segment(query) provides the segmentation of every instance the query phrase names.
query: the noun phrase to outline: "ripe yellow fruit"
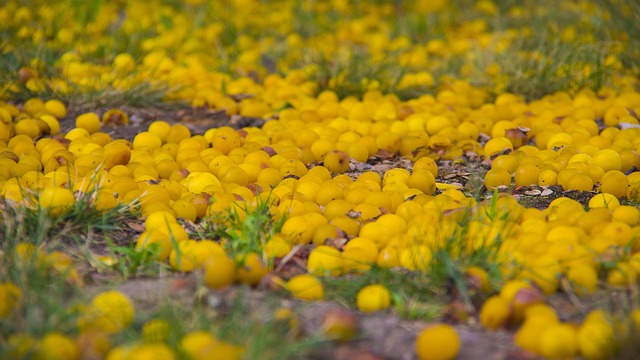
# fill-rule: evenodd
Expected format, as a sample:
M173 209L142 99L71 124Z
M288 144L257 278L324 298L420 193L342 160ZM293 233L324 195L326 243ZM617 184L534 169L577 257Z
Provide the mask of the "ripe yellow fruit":
M324 289L320 281L315 277L311 275L303 274L292 277L287 283L287 289L291 292L293 296L299 299L307 301L319 300L323 298L324 294Z
M565 190L590 191L593 189L594 183L590 177L586 175L581 173L577 173L570 177L566 184Z
M416 246L411 246L405 249L400 253L399 260L401 266L412 271L419 271L426 272L430 269L432 255L431 251L428 246L422 245L414 245Z
M482 306L479 317L482 325L491 330L494 330L504 325L510 316L510 303L501 296L496 295L488 298Z
M41 339L35 355L35 359L66 359L73 360L80 359L81 354L78 345L70 338L58 332L49 332Z
M326 273L332 276L340 275L344 267L344 263L341 252L337 249L331 246L321 245L311 251L307 263L307 268L310 273L316 275L322 275Z
M159 261L163 261L169 258L173 245L170 235L169 235L164 232L156 230L152 230L150 231L146 231L140 234L136 241L136 250L145 249L150 249L156 247L155 251L157 251L157 258Z
M324 157L324 167L330 171L337 174L342 174L349 170L349 158L347 154L339 150L334 150L327 153Z
M631 226L637 225L640 220L640 211L637 207L629 205L623 205L625 206L620 206L614 209L612 216L613 220L623 222Z
M613 327L606 319L598 319L596 320L587 320L582 324L578 330L578 344L580 353L585 360L599 360L610 359L615 352L618 344L617 343Z
M193 240L185 240L183 241L178 241L178 244L172 248L169 258L170 265L174 269L183 272L190 272L201 266L204 261L209 257L218 254L225 254L224 249L218 244L210 240L197 241Z
M82 329L90 329L112 333L117 333L127 327L132 323L135 313L133 305L130 299L125 295L117 291L108 291L99 294L94 298L89 306L81 316L79 320L79 327Z
M357 295L356 301L358 309L363 312L373 312L388 309L391 304L391 294L385 286L378 284L366 286L359 291Z
M557 181L558 175L556 171L552 169L544 169L540 171L538 179L538 185L543 186L548 186L557 185Z
M578 349L578 340L576 328L569 324L556 324L550 326L541 334L539 348L541 355L549 359L567 359L574 358Z
M169 335L170 329L170 325L166 320L162 319L153 319L148 321L143 325L142 330L142 338L144 341L149 343L164 342L166 341Z
M13 312L16 308L22 301L23 297L22 293L18 287L14 284L10 282L0 283L0 319L5 317Z
M567 273L567 279L572 282L573 289L579 296L592 294L596 290L598 278L597 273L593 266L591 266L584 264L578 264L570 267Z
M220 289L233 284L236 274L236 264L230 257L225 254L215 254L208 257L203 263L204 281L207 286L216 289Z
M39 194L39 204L42 209L47 211L50 216L59 216L69 209L74 204L75 198L71 190L65 188L47 187Z
M499 155L492 161L491 167L495 169L502 169L506 170L510 173L515 172L518 166L517 160L515 156L505 155Z
M593 163L600 166L605 172L612 170L621 170L622 166L622 161L620 155L615 150L609 149L604 149L599 151L593 155Z
M180 348L189 359L198 360L202 360L214 358L220 359L239 360L243 352L242 347L236 346L225 342L218 339L208 332L202 331L194 331L184 336L180 342ZM156 356L149 356L148 359L166 359L166 357Z
M53 99L49 100L44 103L44 110L48 113L54 116L58 119L62 118L66 115L67 111L66 107L63 102Z
M606 208L612 210L614 210L620 206L619 200L615 196L611 194L606 193L602 193L596 195L590 199L589 204L588 203L590 209L601 208Z
M80 115L76 118L75 123L76 128L80 128L86 130L90 135L99 131L101 126L100 119L96 113L91 112L85 113Z
M102 121L105 125L114 126L121 126L128 125L130 121L129 117L126 113L119 109L111 109L104 113L102 117Z
M629 186L627 178L621 171L617 170L610 170L605 173L600 180L601 184L600 188L600 192L609 194L613 195L618 198L622 197L627 195L627 191Z
M536 165L530 164L522 164L515 169L514 178L516 185L521 186L527 186L534 185L538 183L538 179L541 171Z
M507 170L501 169L490 169L485 175L484 182L487 189L492 190L499 186L509 186L511 183L511 176Z
M323 315L323 319L321 327L321 331L326 337L335 341L343 342L352 339L357 333L358 317L353 313L339 309L333 309L328 311Z
M460 350L461 344L460 338L454 328L445 324L437 324L426 328L419 333L416 340L416 352L420 360L452 360L456 358Z
M509 139L505 137L497 137L488 141L484 146L485 156L489 157L494 155L499 154L506 150L513 150L513 145Z
M242 283L254 286L260 282L264 276L268 274L269 270L257 253L252 252L245 255L239 255L235 258L238 265L236 271L236 279Z
M425 169L426 170L414 170L413 174L409 176L408 184L410 188L417 189L421 191L425 194L430 195L434 194L436 187L436 183L435 179L430 171Z

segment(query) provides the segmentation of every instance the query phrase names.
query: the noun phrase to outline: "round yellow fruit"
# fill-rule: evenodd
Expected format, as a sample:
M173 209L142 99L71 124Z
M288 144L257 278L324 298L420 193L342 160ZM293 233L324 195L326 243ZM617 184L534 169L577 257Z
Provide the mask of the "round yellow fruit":
M357 295L356 301L358 309L363 312L373 312L388 309L391 304L391 294L385 286L376 284L364 287L360 290Z
M575 357L578 349L578 338L576 329L571 324L563 324L559 324L551 325L541 334L539 347L540 354L548 359L570 359Z
M489 297L482 306L480 313L480 322L487 328L493 330L497 329L505 324L510 315L510 303L500 296L496 296Z
M291 292L293 296L299 299L307 301L319 300L323 298L324 294L324 289L320 281L315 277L311 275L304 274L295 276L288 281L286 287Z
M205 284L211 288L218 289L226 287L234 283L236 272L236 264L230 257L225 254L214 254L206 259L203 264L204 280Z
M452 360L456 358L460 350L461 342L457 332L451 326L444 324L436 324L425 329L420 332L416 340L416 352L420 360Z
M40 193L39 200L39 204L41 208L47 211L50 216L59 216L73 206L75 200L74 195L70 189L54 187L47 187Z

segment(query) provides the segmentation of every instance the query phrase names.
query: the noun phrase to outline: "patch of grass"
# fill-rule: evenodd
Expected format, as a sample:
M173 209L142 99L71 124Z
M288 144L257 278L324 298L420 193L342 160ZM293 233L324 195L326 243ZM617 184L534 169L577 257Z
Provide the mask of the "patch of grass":
M356 47L352 49L344 48L331 55L315 54L309 62L315 65L309 75L310 79L318 84L318 92L329 90L334 91L340 99L349 96L361 97L369 90L379 90L383 93L392 93L396 91L402 77L409 69L397 63L397 54L386 54L382 57L373 58L369 50L363 47Z
M350 308L354 308L357 295L360 290L367 285L378 284L386 286L392 294L393 307L400 317L411 319L432 320L439 314L444 292L432 282L429 275L423 272L410 272L373 266L370 270L363 273L337 277L321 277L325 290L325 298L336 301Z
M262 254L264 245L272 236L280 231L287 217L283 216L277 219L271 214L270 209L273 204L274 199L269 196L265 198L259 198L255 206L245 203L232 205L226 212L213 215L204 219L202 223L203 231L198 235L202 238L208 238L212 236L222 240L226 251L232 255L240 254L245 255L252 252Z
M84 192L76 192L73 205L58 216L52 216L39 205L38 194L22 189L23 203L18 203L5 199L0 199L0 213L3 220L0 224L0 233L3 237L0 243L3 249L9 243L17 244L23 242L40 245L46 242L54 245L69 244L78 239L87 238L91 234L99 233L106 236L111 232L117 231L126 223L136 218L135 203L127 204L118 204L114 207L102 210L96 209L95 202L99 193L96 186Z

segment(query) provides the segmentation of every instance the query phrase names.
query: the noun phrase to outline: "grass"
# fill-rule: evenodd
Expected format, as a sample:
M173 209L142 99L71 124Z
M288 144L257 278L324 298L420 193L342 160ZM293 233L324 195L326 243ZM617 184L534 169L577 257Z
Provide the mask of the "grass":
M363 287L373 284L381 284L387 287L392 295L393 308L400 317L407 319L429 321L435 319L440 313L442 306L442 298L447 295L432 282L428 274L421 272L410 272L373 266L370 270L363 273L337 277L321 277L325 290L325 298L330 299L351 308L355 308L355 301L358 293Z
M269 195L265 199L259 198L255 206L244 203L240 205L233 205L224 213L213 214L202 221L201 223L203 231L197 235L201 238L205 238L216 237L222 241L227 252L232 255L245 255L252 252L262 254L264 245L271 237L280 231L287 217L274 218L270 212L270 208L274 201Z

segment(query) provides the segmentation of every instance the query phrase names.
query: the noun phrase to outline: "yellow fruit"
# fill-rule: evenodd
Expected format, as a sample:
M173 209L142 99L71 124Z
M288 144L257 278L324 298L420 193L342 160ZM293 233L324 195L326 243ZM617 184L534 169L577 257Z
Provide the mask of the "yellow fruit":
M358 309L363 312L373 312L388 309L391 304L391 294L385 286L378 284L369 285L359 290L356 300Z
M144 324L142 328L142 337L145 342L153 343L158 342L165 342L169 335L170 330L170 326L166 320L162 319L152 319Z
M177 247L173 247L170 254L169 259L170 264L173 269L183 272L190 272L201 266L204 261L209 257L218 254L225 254L224 249L218 244L210 240L197 241L193 240L184 240L178 242Z
M40 360L71 360L80 359L81 354L77 344L70 338L58 332L49 332L41 339L35 355L35 359Z
M110 109L104 113L102 117L102 121L105 125L114 126L121 126L128 125L130 121L129 120L129 116L121 110L117 109Z
M548 359L570 359L575 357L578 349L578 341L576 329L571 324L556 324L548 327L540 336L540 354Z
M494 330L503 326L506 322L510 315L510 303L500 296L495 295L486 300L482 306L479 317L482 325L491 330Z
M543 169L538 176L538 185L542 186L546 186L557 185L558 183L558 174L555 170L549 169Z
M90 135L99 131L101 126L100 119L96 113L91 112L85 113L80 115L76 118L75 123L76 128L80 128L86 130Z
M487 189L492 190L499 186L509 186L511 183L511 176L507 170L501 169L490 169L485 175L484 182Z
M347 154L338 150L334 150L329 152L325 155L323 161L325 169L326 168L330 171L337 174L342 174L349 170L349 158Z
M532 164L524 164L517 167L514 174L514 178L516 185L521 186L527 186L534 185L538 183L538 179L541 171L538 167Z
M10 282L0 283L0 318L3 318L14 312L21 303L23 298L22 293L18 287L14 284Z
M589 204L588 203L590 209L602 208L606 208L612 210L614 210L620 206L619 200L615 196L611 194L606 193L602 193L596 195L590 199Z
M39 204L42 209L47 211L50 216L59 216L73 206L75 199L74 194L67 188L47 187L39 194Z
M173 245L170 235L169 235L164 232L156 230L152 230L150 231L146 231L140 234L136 241L136 250L145 249L152 249L156 252L158 261L163 261L169 258Z
M328 338L337 341L343 342L352 339L357 333L358 317L354 314L345 310L339 309L333 309L327 311L323 316L321 328L322 333Z
M241 282L253 286L257 285L264 276L268 274L269 270L258 255L258 254L252 252L245 255L239 255L235 258L238 264L236 271L236 279Z
M437 324L426 328L419 333L416 340L416 352L420 360L452 360L456 358L460 350L461 342L457 332L451 326L444 324Z
M58 100L52 99L53 100L49 100L44 103L44 108L46 112L54 116L58 119L61 119L66 115L67 111L66 106L62 102Z
M311 251L307 263L307 268L310 273L316 275L321 275L328 274L332 276L340 275L344 266L342 255L339 250L331 246L321 245Z
M567 273L567 279L572 282L573 290L580 296L592 294L596 290L598 278L596 270L592 266L581 264L570 267Z
M622 166L622 161L620 155L615 151L611 149L604 149L599 151L593 155L593 163L600 166L605 172L612 170L621 170Z
M180 342L180 349L187 355L189 359L198 360L202 360L214 358L218 359L233 360L239 359L241 356L243 351L241 347L229 344L216 338L212 334L202 331L196 331L188 334L183 337Z
M428 246L422 245L415 245L417 246L412 246L405 249L400 253L399 259L400 265L412 271L420 271L427 272L431 264L431 260L432 256L431 251Z
M324 289L322 285L319 280L315 276L303 274L292 277L287 283L287 289L291 292L294 297L307 301L319 300L323 298L324 294Z
M570 177L566 184L566 188L563 189L567 190L588 191L594 190L593 189L594 184L592 179L588 176L584 174L578 173Z
M430 195L434 194L436 188L436 184L435 179L430 171L426 170L414 170L413 174L410 175L408 182L409 187L420 190L424 194Z
M204 281L207 286L216 289L220 289L233 284L236 274L236 264L232 259L225 254L215 254L208 257L203 263Z
M620 206L614 209L612 216L613 220L623 222L631 226L637 225L640 220L640 211L637 207L629 205L623 205L625 206Z
M109 333L115 333L119 332L130 325L133 320L135 312L132 302L127 296L117 291L107 291L99 294L94 298L89 306L79 319L79 328L84 329L103 331Z
M601 181L600 192L613 195L618 198L622 197L627 195L627 191L629 187L627 178L621 171L615 170L611 170L602 175Z
M438 173L438 167L436 162L432 159L428 157L424 157L415 161L415 162L413 166L413 171L415 172L421 170L428 170L435 177L433 178L437 177Z
M505 137L497 137L488 141L484 146L485 156L489 157L494 155L499 154L506 150L513 150L513 145L510 140Z
M617 342L613 328L609 322L605 320L594 320L590 321L585 321L580 327L578 331L578 344L580 353L585 360L601 360L610 359L615 352L617 347Z

